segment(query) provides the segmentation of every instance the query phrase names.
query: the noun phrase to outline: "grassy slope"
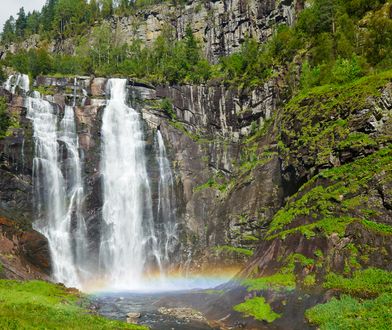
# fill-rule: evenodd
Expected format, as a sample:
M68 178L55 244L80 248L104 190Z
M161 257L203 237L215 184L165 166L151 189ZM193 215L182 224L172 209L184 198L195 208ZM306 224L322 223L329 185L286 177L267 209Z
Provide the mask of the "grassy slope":
M318 326L321 330L326 329L342 330L351 329L392 329L392 273L378 269L369 268L368 270L354 272L353 276L348 278L335 274L328 275L324 284L325 288L333 289L338 291L343 294L338 298L333 298L329 302L315 306L306 312L306 316L309 321ZM375 297L372 299L368 298Z
M80 306L77 302L81 301L81 296L69 290L62 286L50 283L39 281L21 282L9 280L0 280L0 329L67 329L146 329L145 327L129 324L122 322L109 320L99 316L89 314L87 310Z
M382 256L385 251L383 244L391 244L392 227L388 220L387 210L380 201L379 190L384 188L384 194L390 195L389 187L392 180L392 152L390 132L386 129L380 134L367 134L355 130L363 127L355 122L360 109L373 108L370 100L379 98L381 89L392 82L392 70L383 73L360 79L352 83L339 86L322 86L303 93L292 99L286 106L280 119L281 128L280 155L284 162L299 168L305 164L305 168L316 167L320 168L331 167L329 160L331 154L337 155L344 150L358 150L357 157L345 165L322 170L303 186L274 217L265 236L265 243L280 241L282 251L290 251L293 237L303 237L309 256L293 253L276 261L282 265L273 275L245 280L243 284L250 292L262 294L267 291L291 290L296 287L310 289L321 286L337 293L336 297L326 304L316 306L307 313L308 320L324 329L358 329L369 323L375 329L391 329L391 322L387 316L391 314L390 289L392 273L381 269L365 270L371 265L375 254ZM330 251L327 245L320 251L320 242L326 242L333 233L342 239L348 236L351 242L342 247L341 252L345 264L343 273L347 276L358 270L352 279L330 272L337 271L332 263L334 251ZM259 319L258 311L264 310L270 301L249 299L233 308ZM348 230L354 224L369 233L369 237L377 238L377 242L364 244L361 237L352 237ZM360 292L373 292L368 297L359 296L353 287L357 287ZM384 279L376 283L377 278ZM379 292L374 293L375 286ZM339 318L333 317L339 313ZM300 274L305 270L306 275Z

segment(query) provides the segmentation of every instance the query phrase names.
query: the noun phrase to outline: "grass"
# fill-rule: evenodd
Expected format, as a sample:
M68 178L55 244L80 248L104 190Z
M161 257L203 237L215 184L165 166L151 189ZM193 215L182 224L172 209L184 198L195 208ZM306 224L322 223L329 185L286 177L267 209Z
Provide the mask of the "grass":
M330 289L336 289L343 293L349 294L354 296L368 298L377 296L383 293L392 293L392 272L375 268L367 268L369 269L355 271L350 279L337 274L331 273L326 276L324 287Z
M234 306L233 309L238 312L245 314L245 316L251 316L257 320L264 321L270 323L280 317L280 315L274 312L269 304L264 301L266 300L262 297L255 297L250 299L249 299L244 302Z
M340 299L334 298L327 303L317 305L306 312L306 317L312 324L317 325L319 330L336 330L361 329L386 330L392 328L392 294L386 293L381 295L377 298L372 300L360 300L344 294Z
M117 321L109 320L99 316L89 314L87 310L80 305L83 297L69 290L62 286L41 281L20 282L11 280L0 280L0 329L87 329L147 329L144 327Z
M319 329L323 330L369 329L377 329L384 330L392 328L392 272L381 269L373 268L355 271L352 277L347 278L341 275L333 273L328 274L325 279L324 287L328 289L334 289L343 295L339 298L334 298L324 304L320 304L306 311L306 318L313 324L317 325Z

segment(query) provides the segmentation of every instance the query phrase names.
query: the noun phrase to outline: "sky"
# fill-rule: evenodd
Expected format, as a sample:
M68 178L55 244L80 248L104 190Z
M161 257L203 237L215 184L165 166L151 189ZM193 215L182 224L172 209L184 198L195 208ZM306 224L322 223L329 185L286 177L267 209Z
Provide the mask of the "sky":
M46 0L0 0L0 31L2 31L5 22L11 15L15 17L16 19L18 11L22 7L24 7L26 13L35 9L41 9L44 4L45 4Z

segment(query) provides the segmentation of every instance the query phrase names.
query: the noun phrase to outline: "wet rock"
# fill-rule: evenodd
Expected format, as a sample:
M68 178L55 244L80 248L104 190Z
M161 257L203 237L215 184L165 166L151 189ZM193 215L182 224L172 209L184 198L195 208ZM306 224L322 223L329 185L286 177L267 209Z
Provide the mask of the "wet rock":
M23 256L31 263L43 270L43 272L49 275L50 273L50 254L48 242L45 236L34 230L29 231L25 232L20 236L20 248Z
M139 318L141 317L141 313L135 312L129 312L131 313L127 313L127 317L126 319L127 323L137 323Z
M161 307L157 310L162 314L174 317L178 319L190 321L208 322L204 315L200 312L191 308L171 308Z

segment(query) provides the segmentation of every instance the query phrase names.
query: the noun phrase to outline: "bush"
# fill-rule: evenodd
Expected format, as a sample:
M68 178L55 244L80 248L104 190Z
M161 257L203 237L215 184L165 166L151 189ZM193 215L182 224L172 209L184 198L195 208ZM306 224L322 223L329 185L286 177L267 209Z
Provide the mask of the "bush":
M363 74L361 66L360 66L358 57L354 56L350 59L344 59L340 58L336 61L334 66L332 69L332 75L335 82L340 83L344 83L349 82L358 78L362 76Z

